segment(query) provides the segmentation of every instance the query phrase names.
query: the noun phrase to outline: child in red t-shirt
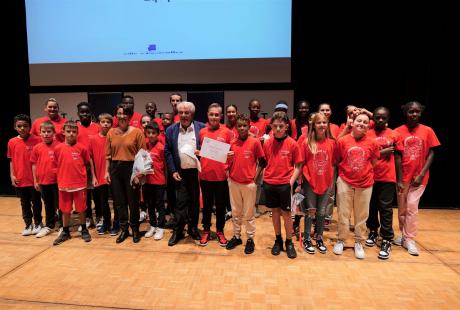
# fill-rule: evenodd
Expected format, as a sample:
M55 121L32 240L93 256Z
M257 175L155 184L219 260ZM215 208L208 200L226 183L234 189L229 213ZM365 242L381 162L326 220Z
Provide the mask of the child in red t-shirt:
M70 239L71 238L69 228L71 211L74 203L75 209L79 214L82 239L86 242L91 241L91 237L87 229L85 217L86 204L87 170L86 166L90 164L90 170L92 175L93 185L97 186L97 179L94 173L94 168L90 158L88 150L84 145L77 143L78 127L76 123L72 121L67 121L63 127L65 141L54 148L57 162L57 179L59 191L59 207L63 214L63 229L59 236L53 243L53 245L58 245Z
M176 204L176 200L175 181L170 173L165 173L167 174L166 197L167 205L165 213L167 216L169 213L169 220L165 224L165 228L174 228L174 211ZM162 114L161 120L162 126L164 130L162 131L160 130L160 134L158 138L160 142L164 145L166 139L165 134L166 130L169 126L173 124L174 120L174 114L171 112L166 112ZM167 164L166 167L167 170Z
M312 125L307 138L300 146L300 151L304 162L303 167L303 177L299 177L299 182L302 186L305 198L307 212L304 221L304 236L302 241L305 251L310 254L314 254L315 250L310 236L313 219L316 217L315 231L316 247L322 255L328 250L323 241L323 236L325 213L329 197L329 191L334 181L334 154L336 143L329 132L328 118L324 115L320 113L316 113L312 120ZM296 192L300 191L300 184Z
M94 188L93 192L94 194L94 199L98 206L100 206L103 220L101 225L97 226L97 234L102 235L108 232L113 236L117 235L119 230L118 215L117 208L114 206L114 218L112 226L111 212L108 200L109 194L109 185L105 178L106 164L105 151L106 137L108 132L112 126L113 117L107 113L103 113L98 116L100 130L98 134L90 137L88 150L94 167L97 184Z
M398 245L401 245L407 249L409 254L417 256L418 252L414 240L417 233L417 224L418 206L429 179L429 170L434 158L434 153L433 149L441 144L432 128L419 123L421 115L425 107L418 102L414 101L401 106L407 120L405 124L395 129L401 138L397 144L397 150L402 152L402 182L398 183L399 191L397 198L398 200L398 210L399 226L402 235L393 242Z
M249 136L249 119L247 115L241 114L237 117L236 129L238 130L238 138L232 141L230 150L228 155L229 173L228 181L230 194L230 198L232 210L233 236L229 241L226 248L230 250L241 244L241 227L244 221L246 228L247 240L244 252L251 255L255 249L254 237L256 228L255 222L254 205L256 201L257 186L255 182L261 172L261 168L257 168L258 162L260 167L264 167L266 164L263 151L262 146L259 140L253 137Z
M56 213L58 210L58 198L57 175L57 165L54 152L55 147L60 143L55 138L55 130L54 126L51 122L45 121L40 126L40 133L43 142L38 144L33 148L31 156L32 169L34 180L34 186L37 191L40 191L45 206L46 224L35 237L41 238L51 233L55 226L56 220Z
M150 228L145 235L146 238L152 237L156 240L160 240L164 237L165 219L165 212L164 197L166 181L166 175L164 151L164 144L160 142L159 138L160 132L160 128L156 122L151 122L145 126L145 134L148 140L147 146L152 162L153 174L148 174L146 177L146 182L143 186L143 194L145 202L148 208Z
M31 120L28 115L20 114L14 117L14 123L15 129L18 133L18 136L13 138L8 141L7 152L7 156L10 161L10 176L12 184L19 196L22 209L22 216L25 224L25 228L22 232L22 236L36 234L42 229L42 206L40 198L40 194L34 187L34 183L30 158L34 146L40 142L40 138L30 134L31 126ZM32 218L34 219L35 225L32 224Z
M378 256L381 259L388 259L391 251L391 242L394 237L393 226L393 202L396 192L396 179L400 180L402 172L401 167L401 158L398 152L394 153L395 147L398 140L398 136L394 131L387 127L389 119L390 113L388 109L384 107L379 107L374 110L373 115L375 125L374 129L369 130L367 135L378 143L379 146L380 158L374 167L374 182L371 199L368 219L366 225L370 231L365 245L371 247L376 244L379 233L382 238L382 242Z
M210 234L212 210L213 205L215 205L216 211L216 234L220 246L225 247L227 244L227 240L224 234L225 218L226 208L228 203L227 199L228 187L226 172L226 164L207 158L201 157L200 161L201 165L201 171L199 175L203 201L202 219L203 229L200 242L200 246L206 246L210 238ZM232 138L232 132L219 123L222 117L222 109L219 104L213 103L208 108L208 126L200 130L200 144L202 144L205 138L216 140L230 145Z
M335 157L338 165L339 176L337 180L338 234L338 239L336 244L334 245L333 252L338 255L343 254L344 243L349 231L350 214L353 210L355 227L354 229L355 237L355 244L354 248L356 258L363 259L365 255L362 243L366 240L366 223L369 212L369 206L374 180L373 166L379 157L379 146L374 140L369 138L366 134L368 130L370 120L368 115L363 113L356 116L352 124L352 131L338 140Z
M286 250L288 258L295 258L297 255L292 241L293 229L293 225L291 215L291 201L292 187L300 174L302 161L298 145L295 140L288 136L287 132L290 122L288 117L285 112L278 111L273 114L270 125L273 132L273 137L264 142L263 148L267 163L264 173L264 181L263 186L265 193L267 207L271 209L272 213L272 220L276 237L271 253L278 256L283 249L283 241L281 235L281 216L283 216L286 235Z

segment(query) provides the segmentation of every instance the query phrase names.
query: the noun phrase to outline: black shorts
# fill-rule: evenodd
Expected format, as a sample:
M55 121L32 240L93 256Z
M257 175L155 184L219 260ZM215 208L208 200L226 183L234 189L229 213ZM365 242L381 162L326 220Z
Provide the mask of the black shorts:
M284 211L291 211L291 189L290 184L273 185L263 182L263 188L265 192L266 204L267 208L279 208Z

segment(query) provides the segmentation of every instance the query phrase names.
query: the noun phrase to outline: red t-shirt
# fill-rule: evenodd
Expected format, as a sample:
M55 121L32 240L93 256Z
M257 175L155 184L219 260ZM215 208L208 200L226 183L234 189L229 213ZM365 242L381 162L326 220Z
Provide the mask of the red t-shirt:
M233 128L229 128L226 124L223 124L222 126L227 129L231 131L232 133L232 140L235 139L237 139L239 135L235 125Z
M163 125L162 122L161 118L157 117L158 118L154 118L152 121L157 123L160 129L160 132L164 132L164 130L165 130Z
M143 130L143 128L141 122L142 114L141 114L138 112L134 112L129 124L131 126L136 127L142 130ZM113 118L113 126L114 128L118 126L118 119L115 115Z
M385 156L381 156L374 167L374 180L382 182L396 182L396 170L395 165L394 154L392 153ZM398 140L397 135L393 130L387 128L382 131L375 131L375 129L372 129L367 132L367 136L372 139L376 141L379 146L379 150L381 150L393 146L395 146Z
M291 137L295 140L299 140L297 139L301 137L299 136L298 138L297 133L297 127L296 120L295 118L291 120ZM309 126L305 125L301 127L301 135L305 134L306 136L308 133L308 127Z
M288 184L293 173L295 164L302 162L302 159L299 148L295 140L288 136L279 142L275 138L271 138L264 142L263 148L267 164L264 174L264 181L269 184L275 185Z
M31 129L31 134L35 135L36 136L40 136L40 126L43 122L48 121L49 121L54 125L56 134L54 138L60 142L64 141L63 129L63 125L68 121L64 118L59 116L57 120L58 121L51 120L48 116L44 116L44 117L37 118L33 123Z
M154 173L152 174L148 174L146 178L146 184L164 185L166 184L165 169L164 145L163 143L158 142L153 146L147 143L147 147L153 162L152 166Z
M106 136L102 136L98 134L89 137L89 145L88 149L90 157L93 159L94 166L96 178L98 182L98 186L108 184L106 180L105 181L106 163L105 152Z
M304 162L303 169L303 175L311 187L313 192L319 195L324 194L331 186L333 181L334 167L334 158L336 143L336 141L332 139L325 139L322 141L316 141L316 154L312 153L308 145L308 140L304 140L300 147L300 151Z
M359 140L357 140L350 134L338 139L336 151L336 158L339 169L339 176L352 187L361 188L366 188L372 186L374 182L374 178L373 167L371 161L380 157L378 144L372 139L371 139L366 135Z
M57 164L54 151L56 147L61 143L55 140L51 143L47 144L43 142L38 144L33 148L30 160L34 164L36 165L36 173L38 184L42 185L57 184Z
M330 130L333 137L336 138L337 138L341 131L340 127L338 125L331 123L329 123Z
M90 158L89 153L86 147L79 143L71 146L65 143L61 143L55 147L55 153L57 161L57 177L58 187L61 189L68 189L87 188L87 176L85 163L89 163Z
M201 157L200 160L201 167L200 178L201 180L210 181L222 181L226 180L226 164L207 158ZM232 140L233 135L231 131L221 125L220 125L218 129L213 131L210 127L206 127L200 130L200 144L202 144L205 137L225 143L230 144Z
M7 157L12 161L13 167L13 174L18 181L16 187L23 187L34 186L34 183L32 171L32 164L30 158L32 153L33 147L41 142L40 138L31 134L26 140L23 139L18 136L13 138L9 140L7 147Z
M395 129L400 138L396 146L397 150L402 151L402 159L403 181L405 183L410 183L413 179L419 175L425 164L431 147L432 148L440 145L440 142L431 127L420 124L410 131L406 124ZM427 171L422 181L422 185L427 185L429 177L429 171Z
M174 119L173 122L176 123L180 122L180 118L179 114L175 114L177 115L174 115Z
M254 123L251 119L250 121L250 125L249 132L253 134L255 137L259 138L265 134L266 132L267 125L269 124L266 119L260 118L255 122Z
M100 125L96 123L93 122L92 121L88 127L86 127L80 124L82 123L77 123L78 128L78 132L77 141L78 142L82 144L86 147L88 148L89 146L89 141L91 136L98 135L98 134L100 130Z
M244 184L248 184L253 183L255 177L257 160L265 156L262 147L261 142L257 139L249 136L246 140L242 141L243 140L237 139L233 140L231 144L230 150L234 151L234 155L233 159L229 163L229 178L238 183Z

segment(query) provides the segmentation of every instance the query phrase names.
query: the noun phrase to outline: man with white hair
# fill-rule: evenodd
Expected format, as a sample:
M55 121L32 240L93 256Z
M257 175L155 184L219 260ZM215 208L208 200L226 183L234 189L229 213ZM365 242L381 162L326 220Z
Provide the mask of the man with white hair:
M176 221L173 233L168 243L169 246L173 246L185 237L183 231L186 223L188 227L187 233L194 240L202 239L197 228L199 215L199 194L198 167L198 161L192 156L199 147L199 131L206 126L203 123L193 120L195 112L195 105L191 102L180 102L177 106L178 114L180 118L180 122L169 126L166 133L165 158L168 166L168 170L176 183L177 203L174 213Z

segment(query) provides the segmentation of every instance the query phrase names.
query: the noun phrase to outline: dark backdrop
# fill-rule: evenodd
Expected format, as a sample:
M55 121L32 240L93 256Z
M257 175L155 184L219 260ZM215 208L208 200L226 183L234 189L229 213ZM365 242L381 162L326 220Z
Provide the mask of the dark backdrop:
M12 127L12 117L16 114L29 112L29 92L51 92L84 91L92 92L163 91L182 89L186 91L212 91L264 89L295 89L295 100L308 99L315 109L320 102L327 101L333 105L333 122L343 123L344 107L349 104L366 107L370 110L381 105L389 107L392 113L391 127L395 127L403 122L399 106L410 100L419 100L427 107L422 121L434 129L443 145L437 151L432 169L430 182L422 199L421 206L438 207L460 207L460 197L457 193L457 177L460 171L455 146L459 142L458 106L460 97L459 56L457 45L459 28L453 15L455 10L444 7L440 9L433 6L412 8L395 7L391 8L338 7L316 8L303 1L293 1L292 83L247 85L243 84L181 85L123 85L101 86L29 87L24 9L23 1L11 1L5 11L2 22L4 49L8 54L3 63L8 67L3 72L4 99L2 104L0 144L2 151L0 167L0 193L13 193L9 181L8 162L6 158L6 143L15 133Z

